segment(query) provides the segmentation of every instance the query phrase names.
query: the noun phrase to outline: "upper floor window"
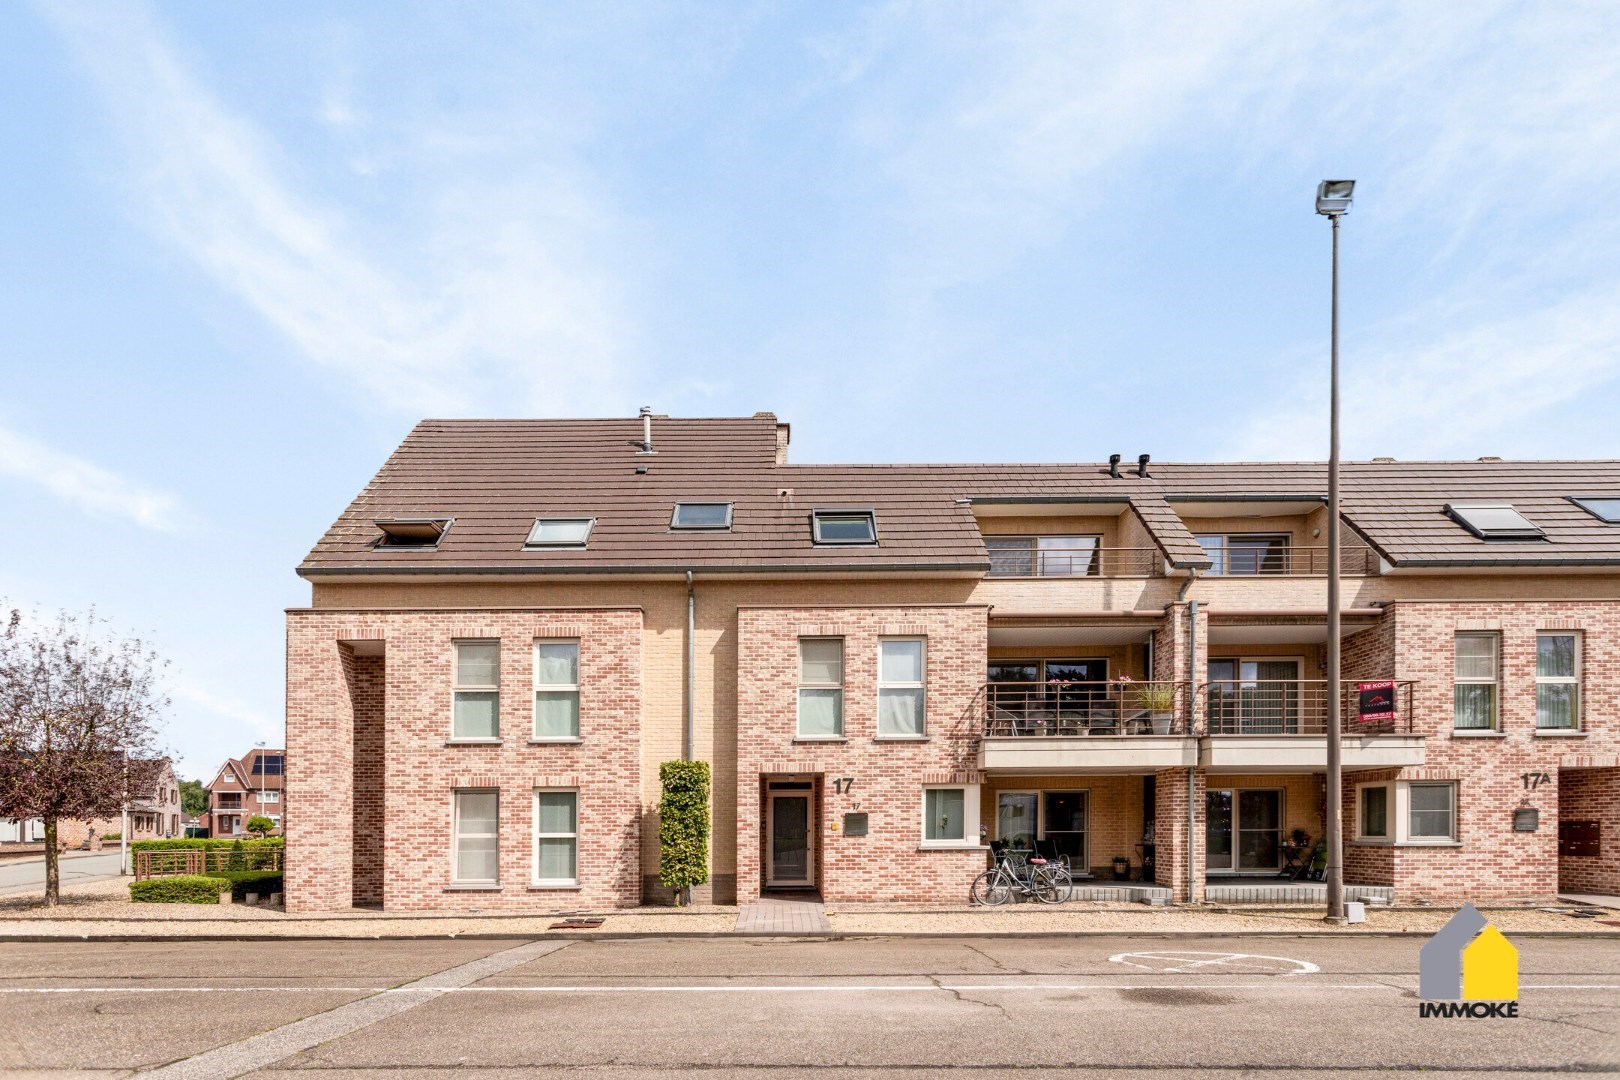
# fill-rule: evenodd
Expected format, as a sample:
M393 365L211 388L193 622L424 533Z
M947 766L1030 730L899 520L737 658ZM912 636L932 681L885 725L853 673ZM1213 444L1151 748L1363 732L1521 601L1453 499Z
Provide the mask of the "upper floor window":
M873 544L877 542L874 511L869 510L814 510L812 514L812 530L814 544Z
M1499 637L1494 633L1459 633L1455 636L1454 723L1458 730L1490 730L1496 728L1498 707Z
M671 529L702 529L729 530L732 523L732 502L683 502L675 505L671 523Z
M800 737L842 737L843 730L843 640L839 638L802 638L799 642L800 664L797 732Z
M1217 575L1250 576L1287 573L1290 537L1286 534L1208 534L1195 537L1213 563L1208 573Z
M920 638L881 639L880 651L878 699L878 735L883 736L923 736L925 727L924 640Z
M1544 532L1526 518L1508 502L1480 502L1476 503L1447 503L1444 511L1475 536L1487 540L1533 540L1543 538Z
M279 754L261 754L255 761L252 768L252 772L257 775L282 775L284 766L284 756Z
M537 518L525 543L525 547L585 547L595 524L595 518Z
M1058 577L1091 576L1099 573L1098 552L1101 537L1093 535L1073 535L1069 536L1014 536L986 537L985 543L990 555L992 577Z
M498 715L499 703L499 642L487 640L455 641L452 737L458 739L494 739L499 737Z
M535 641L535 692L534 739L562 739L577 738L579 734L579 645L577 641Z
M260 793L260 802L265 805L278 804L280 800L280 791L264 791Z
M1580 640L1577 634L1544 632L1537 634L1536 678L1536 724L1538 729L1559 730L1577 730L1580 725L1579 678L1580 658Z

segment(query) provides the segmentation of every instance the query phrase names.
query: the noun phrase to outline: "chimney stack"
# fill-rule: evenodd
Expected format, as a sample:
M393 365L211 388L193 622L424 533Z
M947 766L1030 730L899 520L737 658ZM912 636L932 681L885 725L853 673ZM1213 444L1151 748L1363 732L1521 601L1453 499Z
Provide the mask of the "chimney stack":
M1139 454L1137 474L1138 478L1149 478L1148 466L1150 459L1150 454Z
M1116 453L1109 456L1109 473L1111 477L1117 479L1121 477L1120 466L1122 455Z

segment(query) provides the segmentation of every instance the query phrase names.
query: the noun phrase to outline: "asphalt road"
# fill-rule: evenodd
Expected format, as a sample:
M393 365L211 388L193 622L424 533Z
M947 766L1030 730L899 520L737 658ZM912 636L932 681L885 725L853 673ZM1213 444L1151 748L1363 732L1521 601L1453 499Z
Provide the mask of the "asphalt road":
M1519 1019L1419 1019L1415 996L1418 938L1093 938L794 940L748 938L555 941L0 943L0 1068L33 1074L158 1068L153 1076L436 1076L462 1067L507 1076L786 1076L810 1066L833 1066L840 1076L921 1077L948 1067L1039 1076L1075 1071L1129 1075L1295 1071L1344 1074L1423 1067L1443 1076L1620 1070L1620 943L1587 939L1523 939Z
M93 881L118 875L120 852L116 848L101 853L64 855L60 861L61 881L63 885ZM45 863L43 855L36 858L0 861L0 895L43 890L45 876Z

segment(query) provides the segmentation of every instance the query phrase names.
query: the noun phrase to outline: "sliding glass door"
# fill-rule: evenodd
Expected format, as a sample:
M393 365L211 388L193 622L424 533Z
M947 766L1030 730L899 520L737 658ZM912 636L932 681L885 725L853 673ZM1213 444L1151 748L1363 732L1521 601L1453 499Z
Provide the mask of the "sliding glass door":
M1209 789L1206 794L1206 870L1210 873L1272 871L1279 869L1282 825L1282 791L1274 789Z

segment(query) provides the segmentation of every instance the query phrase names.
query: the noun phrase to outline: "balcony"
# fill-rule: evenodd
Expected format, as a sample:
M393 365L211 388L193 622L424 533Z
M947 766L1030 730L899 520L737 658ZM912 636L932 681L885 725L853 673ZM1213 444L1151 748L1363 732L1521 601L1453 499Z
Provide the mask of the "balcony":
M991 565L988 577L1002 578L1150 577L1164 575L1164 554L1155 547L1104 547L1089 543L1058 547L1040 546L1041 542L1086 540L1090 538L1018 537L986 537Z
M1323 768L1329 722L1326 680L1213 680L1199 686L1206 737L1200 750L1200 765L1227 770L1276 771ZM1412 681L1375 680L1343 680L1337 720L1342 737L1342 760L1345 769L1373 769L1423 765L1424 737L1413 733Z
M984 723L979 767L1002 772L1110 773L1199 766L1230 772L1311 772L1326 767L1327 682L1318 680L1216 680L1195 686L1187 681L1133 682L1050 681L989 682L981 689L979 711ZM1344 680L1339 715L1343 766L1347 771L1424 765L1424 736L1413 733L1413 682ZM1201 705L1202 727L1189 727L1190 704Z
M1200 535L1195 537L1213 562L1206 574L1221 577L1326 576L1329 564L1326 546L1300 546L1288 544L1284 538ZM1340 569L1343 574L1355 576L1376 575L1379 571L1378 557L1369 547L1346 544L1340 552Z
M1047 682L991 682L981 692L984 733L980 759L981 768L1028 773L1047 771L1122 772L1193 766L1197 760L1197 740L1189 733L1186 720L1191 683L1183 681L1137 682L1078 682L1055 680Z

